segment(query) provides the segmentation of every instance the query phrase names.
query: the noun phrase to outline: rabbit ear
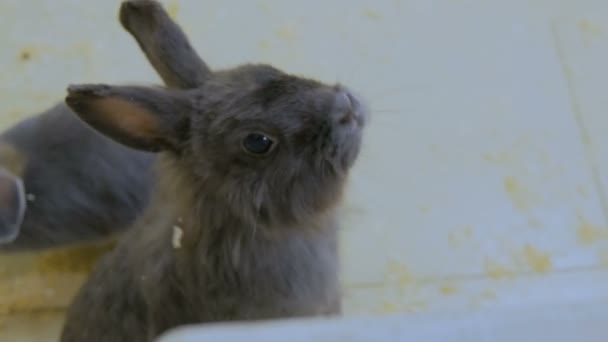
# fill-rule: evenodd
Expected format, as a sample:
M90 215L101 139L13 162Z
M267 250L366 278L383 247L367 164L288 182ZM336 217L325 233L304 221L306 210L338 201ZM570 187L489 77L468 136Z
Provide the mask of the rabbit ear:
M191 107L188 99L180 93L157 88L126 86L111 86L99 85L81 85L69 87L66 102L82 120L100 132L122 144L136 149L154 152L170 149L177 150L183 137L187 132Z
M200 86L209 75L210 70L193 48L184 32L169 16L159 2L148 0L132 0L123 2L120 9L120 21L125 30L131 34L166 85L175 88L194 88Z
M0 244L7 244L12 242L18 237L26 210L26 198L23 183L21 179L7 172L4 168L0 167Z

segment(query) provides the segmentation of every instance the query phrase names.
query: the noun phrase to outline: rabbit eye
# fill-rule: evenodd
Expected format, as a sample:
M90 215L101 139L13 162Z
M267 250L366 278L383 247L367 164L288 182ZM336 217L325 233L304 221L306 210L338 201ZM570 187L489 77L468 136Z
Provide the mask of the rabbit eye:
M268 153L271 149L274 143L272 139L267 136L263 134L257 133L251 133L246 136L243 142L243 147L246 151L250 153L259 155Z

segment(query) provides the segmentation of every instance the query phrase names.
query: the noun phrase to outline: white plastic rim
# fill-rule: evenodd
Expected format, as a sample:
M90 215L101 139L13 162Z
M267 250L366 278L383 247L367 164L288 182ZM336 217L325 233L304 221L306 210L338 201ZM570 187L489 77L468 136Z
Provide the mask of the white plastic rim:
M183 326L168 332L156 340L156 342L231 342L246 341L280 342L284 341L297 342L319 341L330 342L346 341L367 342L445 342L537 342L541 341L562 342L582 341L587 342L608 342L608 315L606 311L607 300L591 300L575 303L557 303L545 306L518 306L497 310L493 309L474 312L452 312L432 313L416 315L398 314L383 316L349 316L334 318L289 319L260 322L238 322Z
M17 177L3 169L0 168L0 176L11 178L16 186L18 191L19 210L17 214L13 229L8 230L11 234L4 235L0 235L0 245L7 244L11 243L15 241L19 235L24 218L27 207L27 202L25 192L25 187L23 181L18 177Z

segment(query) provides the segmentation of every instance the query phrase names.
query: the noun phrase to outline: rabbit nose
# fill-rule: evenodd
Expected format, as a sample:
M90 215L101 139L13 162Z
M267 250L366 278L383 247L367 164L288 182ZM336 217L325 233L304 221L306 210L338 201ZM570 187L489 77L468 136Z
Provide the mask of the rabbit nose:
M339 88L336 97L336 103L335 112L334 116L339 124L345 125L350 123L357 118L357 114L358 110L357 106L357 101L351 93L345 89Z

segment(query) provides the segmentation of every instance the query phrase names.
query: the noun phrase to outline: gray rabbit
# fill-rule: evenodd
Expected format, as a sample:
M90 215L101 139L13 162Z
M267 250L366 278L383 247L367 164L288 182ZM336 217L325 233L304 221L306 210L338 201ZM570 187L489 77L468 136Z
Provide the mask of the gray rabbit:
M357 159L368 114L358 97L342 85L327 85L318 81L289 74L265 64L246 64L227 70L211 71L188 45L171 43L182 39L179 30L157 2L139 0L123 2L120 19L130 27L149 30L159 41L157 46L172 46L179 60L149 49L162 62L165 78L175 80L182 88L94 85L69 86L66 103L90 126L118 142L135 149L157 153L157 187L145 212L111 252L102 258L68 310L61 341L150 341L173 327L194 323L339 314L341 306L337 246L337 209L351 168Z
M139 151L117 143L93 130L84 123L64 104L59 104L46 112L24 120L0 135L0 251L33 250L104 238L124 231L142 211L148 201L154 181L152 166L156 156L150 152ZM193 87L201 82L199 70L205 68L204 64L193 50L187 38L176 24L166 18L166 13L161 11L152 13L162 25L150 28L150 20L142 20L137 17L148 13L138 13L138 6L133 6L128 16L122 14L120 19L123 26L134 38L167 87L180 88Z
M127 228L141 212L148 201L153 179L152 172L153 154L135 150L119 144L101 135L86 125L64 104L59 104L45 112L22 121L0 135L0 251L34 250L108 237Z

